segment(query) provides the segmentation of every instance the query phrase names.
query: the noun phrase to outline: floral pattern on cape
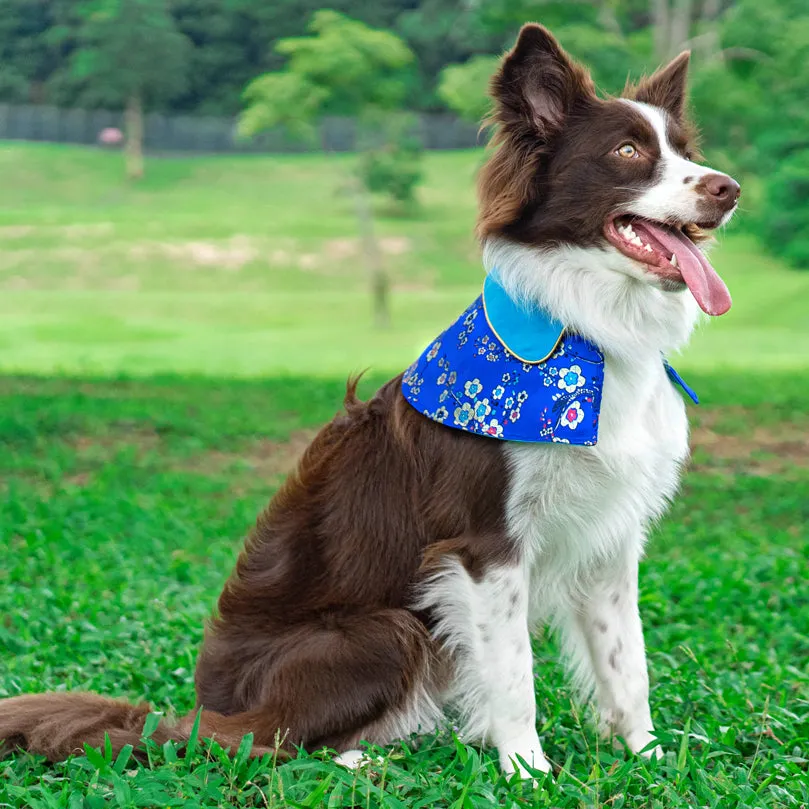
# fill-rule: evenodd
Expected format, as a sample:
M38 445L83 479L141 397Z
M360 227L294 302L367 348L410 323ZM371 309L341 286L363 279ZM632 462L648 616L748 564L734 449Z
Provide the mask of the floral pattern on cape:
M487 321L481 296L444 332L439 336L405 372L402 381L403 395L412 406L431 419L449 427L497 439L522 442L552 442L585 445L596 445L604 374L604 357L594 345L580 336L565 334L553 354L542 363L527 363L516 357L498 338Z

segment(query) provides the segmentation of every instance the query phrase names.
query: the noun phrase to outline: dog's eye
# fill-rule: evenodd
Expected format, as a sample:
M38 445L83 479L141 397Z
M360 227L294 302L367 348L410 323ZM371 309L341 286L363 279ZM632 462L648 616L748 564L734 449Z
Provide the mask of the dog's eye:
M616 150L616 154L624 158L634 158L638 157L638 152L636 148L633 144L629 143L625 143Z

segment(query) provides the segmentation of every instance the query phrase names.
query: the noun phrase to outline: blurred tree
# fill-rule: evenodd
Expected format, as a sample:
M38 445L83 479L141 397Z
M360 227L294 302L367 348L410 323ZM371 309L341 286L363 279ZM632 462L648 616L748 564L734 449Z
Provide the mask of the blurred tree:
M93 101L125 106L126 154L126 171L129 179L137 179L143 176L143 104L172 97L184 86L190 48L187 38L177 31L175 23L168 12L166 0L87 0L78 6L82 22L71 64L72 75L83 84L83 96Z
M65 55L62 45L65 25L73 15L72 0L42 0L36 3L29 0L0 0L0 99L20 103L43 103L48 101L48 80L64 65Z
M689 38L689 34L692 22L693 6L693 0L650 0L651 17L654 30L653 34L656 56L660 62L666 61L681 51Z
M502 32L489 30L481 19L477 1L459 3L454 0L422 0L401 13L397 19L395 29L415 52L418 66L419 82L412 100L413 105L423 109L430 109L441 105L436 95L438 77L443 67L449 64L465 61L474 55L487 54L499 51L503 43Z
M233 114L238 113L240 92L251 77L267 67L266 43L269 35L258 12L246 17L232 0L172 0L170 10L178 28L190 41L192 46L188 61L187 80L184 87L173 97L171 106L173 110L210 115ZM249 4L257 12L266 7L275 7L278 3ZM254 39L261 35L261 46L257 48Z
M766 185L761 229L764 240L771 250L801 268L809 268L809 150L805 145L800 151L796 150L783 160L768 181Z
M422 178L421 166L422 144L417 136L418 120L413 114L402 112L391 113L386 110L366 114L359 141L360 158L358 174L367 189L372 192L385 193L401 206L406 207L415 201L415 188Z
M293 100L285 86L294 79L296 92L301 93L303 106L315 113L360 113L366 108L396 109L400 107L405 96L407 73L413 61L413 54L404 42L392 32L375 29L331 10L322 10L314 13L309 28L311 35L278 40L274 50L288 58L285 68L259 77L249 84L245 91L247 106L239 125L245 134L252 134L290 119L314 124L314 116L295 111Z
M380 114L393 121L406 95L408 74L413 62L413 54L404 42L392 32L375 29L332 10L321 10L314 14L309 26L310 35L279 40L275 46L277 52L287 57L285 68L258 77L247 86L243 95L247 105L238 125L242 135L251 136L280 124L299 138L314 137L320 116L326 112L356 115L364 132L359 144L364 151L355 185L357 212L372 286L375 320L383 326L389 321L388 294L389 284L374 237L369 192L383 190L399 200L410 198L420 174L415 169L419 152L399 134L381 147L378 135L397 131L391 127L379 129Z
M463 65L450 65L443 69L439 80L438 95L449 108L468 121L479 122L485 118L490 108L487 92L489 82L499 61L499 56L475 56Z
M305 35L310 17L323 6L322 0L274 0L270 3L259 0L171 0L171 10L179 30L188 36L194 46L190 61L189 81L186 89L172 101L172 109L210 114L234 114L239 111L241 92L251 78L261 73L282 68L286 57L274 49L274 43L284 38ZM373 27L394 29L397 17L404 9L412 6L411 0L377 0L373 4L354 0L334 0L329 7Z
M741 135L748 147L735 158L739 168L764 178L764 197L762 209L754 220L764 239L773 251L801 266L809 267L809 187L807 183L809 138L809 8L803 0L782 0L778 3L763 4L753 0L738 0L725 14L720 27L720 49L712 66L715 72L723 71L725 86L734 90L731 98L717 96L715 101L724 120ZM710 118L717 116L717 110L710 110Z
M47 50L42 40L47 18L39 7L24 0L0 0L0 98L18 102L26 102L31 100L31 87L47 62Z

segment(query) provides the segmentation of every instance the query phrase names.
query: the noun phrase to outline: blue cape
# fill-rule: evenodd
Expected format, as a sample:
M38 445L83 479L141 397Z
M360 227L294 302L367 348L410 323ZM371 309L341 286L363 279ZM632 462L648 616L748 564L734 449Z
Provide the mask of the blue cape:
M501 440L524 442L552 442L585 445L596 445L604 376L604 356L592 342L568 331L539 307L527 308L516 303L491 274L486 277L483 292L422 354L406 371L401 384L404 398L425 416L446 426ZM666 373L696 401L696 396L665 360Z

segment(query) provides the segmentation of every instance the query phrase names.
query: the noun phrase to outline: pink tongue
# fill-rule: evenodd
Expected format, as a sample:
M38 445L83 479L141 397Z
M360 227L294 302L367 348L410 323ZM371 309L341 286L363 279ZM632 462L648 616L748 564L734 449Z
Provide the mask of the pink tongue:
M669 254L676 255L682 277L700 307L709 315L716 316L726 313L731 307L731 297L726 285L696 245L678 229L661 227L649 222L643 221L641 229L647 229Z

